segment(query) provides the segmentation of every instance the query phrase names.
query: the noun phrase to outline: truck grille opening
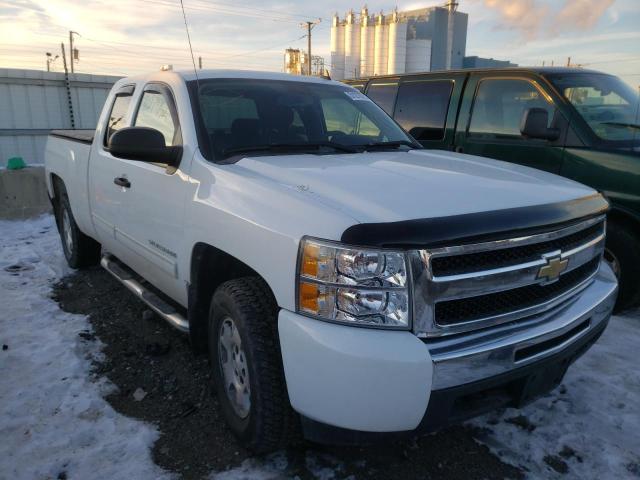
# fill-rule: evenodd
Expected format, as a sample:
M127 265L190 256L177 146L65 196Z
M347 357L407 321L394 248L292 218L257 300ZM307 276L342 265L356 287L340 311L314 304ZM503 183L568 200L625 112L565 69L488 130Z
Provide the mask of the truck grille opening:
M561 296L582 283L594 274L598 268L600 260L599 256L561 276L556 282L548 284L534 284L489 294L435 303L435 321L437 325L448 326L465 322L469 322L489 317L493 317L542 304Z
M531 346L520 349L515 352L514 359L515 363L534 357L539 354L552 349L577 336L588 329L590 326L591 318L585 320L563 334Z
M520 246L452 256L437 257L431 258L431 268L434 276L446 276L505 267L524 263L536 260L543 254L558 250L568 251L586 243L596 238L604 232L603 223L598 223L587 228L560 238L542 242Z

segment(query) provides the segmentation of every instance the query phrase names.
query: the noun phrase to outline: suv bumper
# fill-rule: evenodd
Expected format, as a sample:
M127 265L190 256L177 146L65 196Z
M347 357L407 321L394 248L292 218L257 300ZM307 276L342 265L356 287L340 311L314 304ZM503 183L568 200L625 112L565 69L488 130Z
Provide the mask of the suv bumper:
M283 310L279 317L279 332L288 391L292 407L302 415L305 436L312 440L335 443L362 443L390 433L411 434L431 431L502 406L519 406L549 391L561 381L569 365L592 345L603 331L611 315L617 292L616 278L604 262L591 284L579 294L557 308L523 322L432 341L423 341L410 332L383 331L337 325L318 321Z

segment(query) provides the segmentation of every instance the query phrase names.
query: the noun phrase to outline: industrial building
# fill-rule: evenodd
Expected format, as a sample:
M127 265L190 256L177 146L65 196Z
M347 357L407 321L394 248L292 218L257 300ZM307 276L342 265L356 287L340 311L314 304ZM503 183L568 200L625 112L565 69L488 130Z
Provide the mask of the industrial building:
M307 53L303 50L291 48L285 49L284 60L284 72L289 74L298 75L308 75L308 62ZM325 75L324 57L313 55L311 57L311 75L316 76L321 76Z
M371 16L365 6L358 17L351 9L342 21L336 13L333 18L331 32L331 77L338 80L378 75L410 73L457 68L462 68L465 55L468 15L457 10L457 2L451 1L443 7L433 7L401 12L395 10L389 14L379 13Z
M518 65L509 61L503 60L498 60L491 58L486 58L475 56L469 56L464 58L463 63L463 68L467 69L476 68L506 68L517 67Z

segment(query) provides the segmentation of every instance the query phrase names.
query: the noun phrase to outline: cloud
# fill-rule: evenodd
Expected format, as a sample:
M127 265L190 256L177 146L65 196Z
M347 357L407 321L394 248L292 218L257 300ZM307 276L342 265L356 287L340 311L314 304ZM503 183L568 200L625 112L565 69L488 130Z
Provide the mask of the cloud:
M545 21L548 17L549 9L547 5L542 5L535 0L520 0L516 2L509 0L483 0L486 6L499 12L502 20L501 26L506 28L520 31L528 39L536 38L543 27Z
M554 26L557 28L579 30L587 31L592 29L607 10L614 2L614 0L574 0L567 1L555 18Z
M519 31L522 36L528 40L544 37L557 36L563 33L575 31L588 31L594 28L599 20L613 4L615 0L565 0L560 8L553 8L548 4L540 0L482 0L485 6L497 12L500 18L499 28Z

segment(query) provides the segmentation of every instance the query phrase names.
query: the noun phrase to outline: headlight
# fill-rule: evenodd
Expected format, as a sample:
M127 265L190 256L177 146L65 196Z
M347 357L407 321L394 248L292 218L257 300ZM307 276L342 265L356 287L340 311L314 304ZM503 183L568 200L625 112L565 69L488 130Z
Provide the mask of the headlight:
M403 253L391 251L348 247L333 243L308 239L304 239L300 246L297 308L300 313L326 320L353 325L406 329L410 327L407 263Z

